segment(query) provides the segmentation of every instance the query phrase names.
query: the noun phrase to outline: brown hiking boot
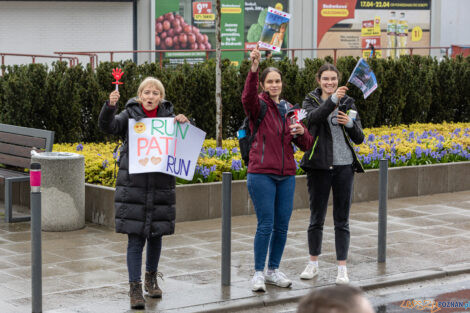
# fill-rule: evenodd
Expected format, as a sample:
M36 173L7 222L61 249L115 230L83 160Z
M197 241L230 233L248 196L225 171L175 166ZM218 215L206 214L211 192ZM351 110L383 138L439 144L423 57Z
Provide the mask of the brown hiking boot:
M142 286L141 282L130 282L130 293L129 291L131 309L144 309L145 307L145 299L144 299L142 290Z
M163 280L163 274L159 272L146 272L145 275L145 282L144 287L146 292L148 292L148 296L152 298L161 298L162 296L162 290L158 287L157 277L159 277Z

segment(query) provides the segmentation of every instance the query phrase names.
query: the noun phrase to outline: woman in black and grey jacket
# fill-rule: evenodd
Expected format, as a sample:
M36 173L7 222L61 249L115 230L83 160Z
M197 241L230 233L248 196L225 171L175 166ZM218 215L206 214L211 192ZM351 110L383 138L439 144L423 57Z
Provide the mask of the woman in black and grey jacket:
M352 195L354 172L364 172L363 168L356 155L351 142L358 144L363 143L364 137L359 117L351 118L356 110L353 99L346 95L347 87L343 86L338 88L339 72L333 64L324 64L319 70L316 76L319 87L308 94L303 103L303 107L308 113L306 119L309 131L315 139L312 149L306 152L300 165L307 173L311 215L308 230L308 241L310 258L306 268L299 276L303 279L310 279L319 274L318 257L321 253L322 235L330 190L333 189L333 214L335 230L335 241L338 269L337 284L347 284L349 280L346 268L350 237L349 226L349 214Z
M115 203L115 222L116 232L128 234L127 260L130 288L130 304L132 309L143 309L145 305L145 300L143 296L141 280L142 254L144 246L147 245L146 252L146 269L144 286L150 298L158 298L162 296L162 291L157 284L157 275L161 277L161 273L157 272L162 245L162 236L173 234L175 227L175 177L166 174L157 172L134 174L129 174L128 139L128 122L131 118L138 121L144 118L155 118L174 117L175 122L184 123L190 122L183 114L174 115L172 104L164 99L166 90L160 80L148 76L140 85L137 92L137 97L128 100L123 111L118 114L116 105L120 96L118 91L113 91L104 105L99 116L99 125L102 130L109 134L119 135L124 140L120 153L119 170L116 182Z

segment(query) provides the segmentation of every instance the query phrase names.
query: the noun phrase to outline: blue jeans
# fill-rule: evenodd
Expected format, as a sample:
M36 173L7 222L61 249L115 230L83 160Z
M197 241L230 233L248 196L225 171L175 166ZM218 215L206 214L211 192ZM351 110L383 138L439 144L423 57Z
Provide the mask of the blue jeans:
M266 258L269 249L268 269L278 269L280 264L287 237L288 226L293 208L293 204L295 185L295 176L282 176L267 174L259 174L249 173L247 177L247 185L250 196L253 202L257 218L257 229L254 241L254 249L255 271L263 271L265 266Z
M142 256L143 248L147 240L146 259L146 272L152 272L157 271L158 264L161 252L162 241L162 237L157 237L147 238L134 234L128 234L127 260L127 264L129 276L129 282L141 282L141 278Z

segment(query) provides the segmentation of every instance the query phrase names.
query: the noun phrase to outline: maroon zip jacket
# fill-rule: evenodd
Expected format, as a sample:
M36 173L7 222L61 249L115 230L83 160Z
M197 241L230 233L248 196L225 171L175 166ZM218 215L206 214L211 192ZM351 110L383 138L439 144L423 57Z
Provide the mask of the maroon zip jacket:
M284 123L276 105L266 92L258 93L258 72L252 72L250 70L246 80L242 96L242 101L246 116L250 116L250 129L253 130L254 123L258 117L260 110L260 98L267 104L267 112L259 127L250 149L248 171L250 173L257 173L283 175L296 175L296 167L292 142L296 144L301 150L305 151L311 148L313 144L313 138L304 125L304 134L295 138L290 134L289 122L289 118L286 118Z

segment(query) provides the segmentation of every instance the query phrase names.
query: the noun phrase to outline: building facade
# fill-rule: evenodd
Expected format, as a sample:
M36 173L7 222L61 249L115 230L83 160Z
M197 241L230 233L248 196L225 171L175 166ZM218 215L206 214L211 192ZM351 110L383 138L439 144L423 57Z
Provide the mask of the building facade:
M0 1L0 53L38 54L51 55L55 52L82 51L114 51L155 50L156 46L156 21L162 0L58 1ZM387 47L387 24L393 7L367 10L359 9L360 3L376 3L376 1L336 0L283 0L283 9L292 15L289 25L284 47L300 49L347 47L365 48L360 44L375 38L363 36L364 22L377 16L383 16L378 25L381 33L378 37L383 47ZM470 11L470 0L444 0L428 0L400 0L400 3L429 3L428 13L415 10L401 10L407 13L408 44L412 44L412 31L417 25L423 32L423 43L433 46L470 45L470 33L466 31L465 13ZM154 62L157 58L155 53L120 53L113 56L114 61L132 59L139 63ZM294 53L302 65L302 59L333 54L330 52L306 50L299 50ZM242 1L241 6L246 10L261 5L275 5L282 0L259 0L257 1ZM31 57L5 56L5 65L31 63ZM215 8L215 0L204 1L198 0L180 0L180 8L195 6L194 3L212 3ZM336 20L324 34L318 31L325 27L325 18L337 14ZM361 55L361 50L339 52L339 55ZM194 14L185 12L183 16L185 20L194 22ZM442 56L443 50L423 51L438 57ZM110 59L110 54L98 54L99 61L106 61ZM50 63L55 59L40 58L35 62ZM89 63L89 57L79 57L81 63ZM347 17L355 7L354 18ZM344 12L345 4L349 11ZM210 48L216 48L213 43Z

